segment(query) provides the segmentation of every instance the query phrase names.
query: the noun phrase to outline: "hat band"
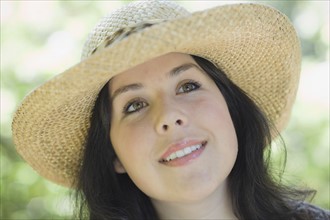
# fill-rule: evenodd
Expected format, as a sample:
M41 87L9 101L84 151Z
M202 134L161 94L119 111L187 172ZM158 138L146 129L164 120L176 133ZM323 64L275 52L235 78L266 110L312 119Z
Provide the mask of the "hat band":
M144 28L152 26L152 25L161 23L167 20L163 19L152 19L154 20L149 20L145 21L129 26L122 28L118 30L113 34L108 36L103 40L101 42L89 55L90 56L95 53L100 51L106 48L111 45L113 45L117 43L128 36L133 33L136 33L144 29Z

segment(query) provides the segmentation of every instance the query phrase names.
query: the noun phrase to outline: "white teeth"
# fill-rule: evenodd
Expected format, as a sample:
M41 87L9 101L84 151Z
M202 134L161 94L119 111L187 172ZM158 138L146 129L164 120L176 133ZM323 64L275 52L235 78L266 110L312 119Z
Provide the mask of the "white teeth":
M192 151L193 150L189 147L187 147L183 149L185 155L190 154Z
M169 156L169 160L172 160L176 158L177 157L175 153L173 153ZM167 159L168 161L168 158Z
M176 152L176 156L179 158L184 156L185 155L184 151L180 150Z
M162 161L167 162L168 162L177 158L180 158L189 154L201 148L202 146L202 144L197 145L191 146L190 146L172 153L172 154Z

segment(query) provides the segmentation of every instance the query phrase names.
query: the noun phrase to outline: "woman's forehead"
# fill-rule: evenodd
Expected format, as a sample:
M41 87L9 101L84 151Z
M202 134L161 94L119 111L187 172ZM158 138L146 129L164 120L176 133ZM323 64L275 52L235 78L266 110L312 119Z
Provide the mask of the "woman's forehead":
M159 76L159 80L164 77L164 74L173 75L185 68L189 68L192 64L198 66L194 59L190 55L181 53L169 53L164 55L154 58L127 70L122 72L115 76L110 80L110 92L115 90L122 86L140 81L146 80L152 77L156 84Z

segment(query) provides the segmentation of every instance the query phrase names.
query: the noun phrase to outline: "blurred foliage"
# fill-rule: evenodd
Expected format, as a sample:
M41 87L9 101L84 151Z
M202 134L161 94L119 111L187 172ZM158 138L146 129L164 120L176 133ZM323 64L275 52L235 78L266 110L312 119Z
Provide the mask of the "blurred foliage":
M11 138L11 131L10 127L13 113L18 104L28 92L57 73L63 71L79 61L81 49L89 31L96 23L100 17L129 1L1 1L1 153L1 161L0 172L1 176L0 213L1 219L61 219L70 218L72 211L72 201L70 201L70 190L50 182L41 177L16 154ZM287 129L283 133L288 152L287 166L285 178L290 182L316 189L318 193L312 202L317 205L329 209L329 112L329 102L324 100L330 98L325 93L329 94L328 76L329 72L329 1L258 1L258 3L270 5L277 8L288 16L296 26L301 39L303 55L303 74L305 68L310 71L304 74L312 79L318 77L317 85L310 85L310 80L305 80L305 85L310 87L298 93L298 99L293 111L292 118ZM206 4L225 4L221 1L177 1L181 4L191 10L195 10L205 8ZM283 152L277 151L275 147L273 153L275 161L279 161ZM325 64L320 68L321 63Z

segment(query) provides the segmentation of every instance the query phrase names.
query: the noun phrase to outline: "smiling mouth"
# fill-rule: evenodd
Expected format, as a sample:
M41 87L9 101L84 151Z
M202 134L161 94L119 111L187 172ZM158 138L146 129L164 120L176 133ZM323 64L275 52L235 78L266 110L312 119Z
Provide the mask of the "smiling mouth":
M186 157L193 156L193 154L202 148L207 144L207 141L203 141L202 143L190 146L188 146L180 150L176 151L172 153L167 157L166 158L162 158L159 162L164 163L168 163L172 161L178 160L178 159Z

